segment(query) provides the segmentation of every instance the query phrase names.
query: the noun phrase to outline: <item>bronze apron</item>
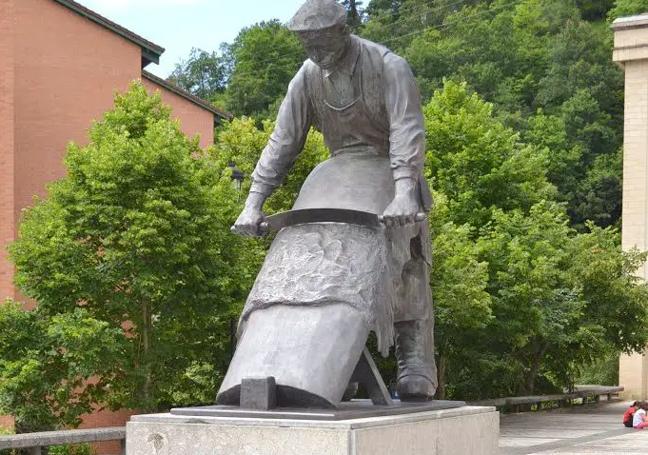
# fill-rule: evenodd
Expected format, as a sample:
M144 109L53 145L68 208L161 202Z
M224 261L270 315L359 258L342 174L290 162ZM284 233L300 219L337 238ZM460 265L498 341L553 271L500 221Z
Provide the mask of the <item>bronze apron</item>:
M294 208L347 208L381 214L394 198L394 184L389 155L388 126L384 119L374 118L363 97L362 76L362 66L359 62L351 80L352 90L345 90L340 101L331 84L327 83L320 69L319 82L310 87L313 104L317 106L316 122L326 139L334 137L344 146L332 151L332 157L318 165L310 174L303 185ZM402 271L412 260L423 259L429 266L431 255L429 249L430 243L427 222L400 228L384 229L388 242L388 251L392 272L392 287L396 296L393 309L395 322L430 318L431 304L429 296L427 270L423 272L426 276L418 277L419 284L414 286L402 282ZM427 183L419 181L420 211L428 211L431 200ZM363 137L359 132L368 133L368 137Z

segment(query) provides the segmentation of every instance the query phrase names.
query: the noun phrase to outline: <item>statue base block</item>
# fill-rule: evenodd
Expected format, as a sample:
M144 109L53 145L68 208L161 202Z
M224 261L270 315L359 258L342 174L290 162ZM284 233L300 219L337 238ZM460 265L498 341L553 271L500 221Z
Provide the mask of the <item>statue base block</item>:
M297 419L191 416L160 414L133 416L127 426L126 450L128 455L355 455L494 455L498 453L499 413L492 407L463 406L457 408L342 420L307 420Z
M364 418L385 416L443 410L467 406L464 401L450 401L440 400L413 402L402 402L398 400L392 400L391 405L374 405L370 399L355 399L350 401L339 403L338 407L325 409L313 408L292 408L280 407L268 410L248 409L236 406L216 405L171 409L170 414L197 417L228 417L263 418L297 420L348 420Z

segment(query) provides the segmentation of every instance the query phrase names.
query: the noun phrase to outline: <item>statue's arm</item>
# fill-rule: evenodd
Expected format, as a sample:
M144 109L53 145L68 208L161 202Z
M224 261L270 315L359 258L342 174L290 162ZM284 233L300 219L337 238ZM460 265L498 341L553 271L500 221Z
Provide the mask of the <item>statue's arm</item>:
M303 148L311 123L311 107L306 85L306 63L300 70L290 83L286 96L281 104L274 129L266 146L263 151L251 177L252 183L249 194L246 200L245 207L234 225L234 229L237 233L245 235L260 235L259 226L264 216L262 210L264 202L281 183L297 157Z
M390 128L390 157L392 173L395 181L395 198L383 214L387 225L404 225L415 221L416 213L420 210L418 180L424 164L425 152L425 130L420 95L414 76L407 62L402 58L389 52L385 57L384 63L385 85L385 100Z

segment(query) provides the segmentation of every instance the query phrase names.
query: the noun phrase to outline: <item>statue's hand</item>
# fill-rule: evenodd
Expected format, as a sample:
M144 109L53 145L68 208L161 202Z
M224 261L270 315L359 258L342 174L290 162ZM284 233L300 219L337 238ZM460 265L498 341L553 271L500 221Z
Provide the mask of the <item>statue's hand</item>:
M396 182L396 190L395 197L383 213L382 220L385 226L390 227L404 226L410 224L417 222L417 213L419 210L419 202L418 202L416 182L410 179L401 179Z
M246 207L241 213L232 228L232 232L246 236L259 236L263 235L261 228L261 224L265 217L262 211L253 207Z

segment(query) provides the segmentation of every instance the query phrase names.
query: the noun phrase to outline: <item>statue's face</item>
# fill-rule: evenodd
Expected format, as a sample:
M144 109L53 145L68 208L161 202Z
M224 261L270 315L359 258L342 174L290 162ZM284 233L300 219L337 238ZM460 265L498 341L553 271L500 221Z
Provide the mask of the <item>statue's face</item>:
M304 47L309 58L320 67L324 69L332 69L340 58L344 55L348 41L349 35L346 26L337 26L326 29L304 32L299 32L298 36Z

